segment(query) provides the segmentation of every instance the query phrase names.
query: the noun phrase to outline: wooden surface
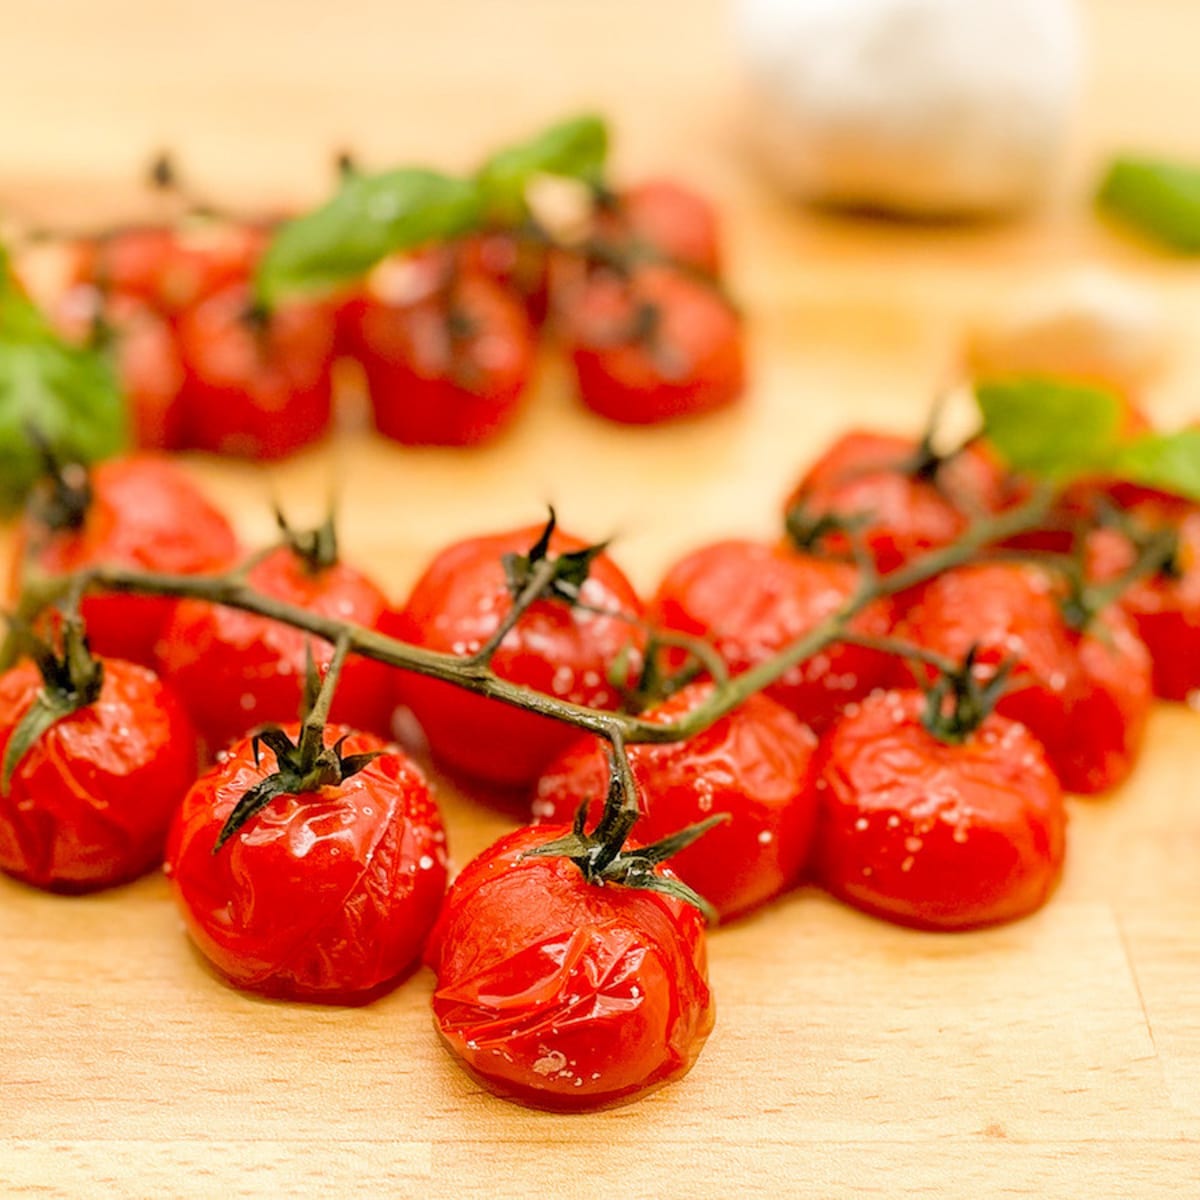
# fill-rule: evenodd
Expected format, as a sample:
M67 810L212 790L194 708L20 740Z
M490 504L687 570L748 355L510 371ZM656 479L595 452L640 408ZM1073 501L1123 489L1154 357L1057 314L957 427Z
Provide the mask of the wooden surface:
M1033 920L985 933L941 937L902 931L850 912L808 889L710 940L719 1024L688 1079L631 1108L573 1118L527 1112L482 1095L442 1052L430 1028L427 972L364 1011L260 1003L215 983L188 947L161 877L85 900L52 899L0 880L0 1196L673 1196L1193 1198L1200 1194L1200 783L1195 770L1200 715L1166 706L1155 713L1143 764L1119 795L1072 806L1069 859L1060 892ZM801 214L771 195L739 153L736 63L722 6L707 0L570 0L205 4L0 1L4 70L0 74L0 201L82 222L124 199L128 177L155 146L174 144L195 181L221 197L304 201L322 193L330 149L351 145L368 161L469 162L490 143L585 103L614 117L620 167L631 173L678 169L712 191L726 209L733 279L750 317L755 385L744 409L691 426L642 431L606 427L575 408L560 369L548 362L524 420L503 442L481 454L407 453L358 434L270 473L211 462L196 465L250 538L269 536L266 496L273 486L300 516L317 512L328 480L340 478L345 549L399 596L436 545L468 532L534 520L552 498L567 524L595 537L618 533L617 556L646 589L676 553L718 533L769 533L788 481L830 434L854 421L912 429L951 370L961 321L977 304L1065 265L1102 261L1149 282L1180 335L1169 372L1147 404L1170 422L1200 411L1200 269L1156 259L1094 223L1082 198L1104 152L1122 144L1200 155L1195 123L1200 12L1191 0L1112 0L1087 5L1094 73L1073 156L1057 196L1035 219L1010 227L940 231ZM507 826L506 818L446 794L453 852L460 864Z

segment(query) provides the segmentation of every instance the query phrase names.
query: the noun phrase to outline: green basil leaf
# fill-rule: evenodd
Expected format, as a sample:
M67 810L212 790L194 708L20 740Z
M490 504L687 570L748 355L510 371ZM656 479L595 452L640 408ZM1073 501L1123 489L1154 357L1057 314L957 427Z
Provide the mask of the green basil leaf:
M359 278L387 255L434 241L456 237L479 225L482 209L479 184L423 169L406 168L375 175L353 174L345 178L337 194L323 206L284 225L273 238L259 266L254 287L259 301L269 307L287 295L323 292Z
M1114 470L1122 478L1200 502L1200 428L1192 427L1173 433L1143 435L1120 449L1114 461Z
M1097 204L1102 210L1170 249L1191 254L1200 253L1200 168L1143 158L1120 157L1109 166L1097 192Z

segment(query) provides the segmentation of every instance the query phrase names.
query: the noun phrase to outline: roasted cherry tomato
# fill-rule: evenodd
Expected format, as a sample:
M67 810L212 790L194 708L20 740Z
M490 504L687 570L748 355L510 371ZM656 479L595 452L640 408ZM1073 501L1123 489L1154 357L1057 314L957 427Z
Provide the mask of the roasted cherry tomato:
M821 881L835 895L858 908L906 925L945 930L965 929L1019 918L1045 903L1060 876L1064 855L1066 814L1061 790L1036 738L1020 724L993 714L960 742L940 741L922 722L928 699L917 691L891 691L875 694L847 713L826 735L818 752L819 815L814 867Z
M181 601L158 641L157 656L160 672L183 695L209 749L214 752L261 723L294 721L301 707L308 649L323 674L332 657L333 646L298 629L248 612L190 599ZM378 626L387 610L387 598L373 582L346 564L314 566L293 550L281 547L252 568L248 581L255 590L316 613L372 628ZM354 727L385 732L390 719L392 685L389 668L374 660L352 657L345 663L333 707L333 719Z
M0 869L42 889L79 893L131 880L159 863L171 817L194 780L197 767L197 735L183 707L172 691L145 667L103 657L99 697L56 721L41 735L17 765L7 792L0 791ZM25 661L0 677L0 761L12 735L45 686L36 665Z
M630 745L628 752L644 813L635 830L641 842L655 842L720 812L729 818L671 859L672 870L717 909L722 922L751 911L797 883L807 863L815 819L815 797L811 767L816 740L811 731L777 703L756 694L702 732L680 743ZM546 769L538 783L532 809L537 823L569 823L581 803L590 801L589 828L598 823L609 784L609 758L603 743L588 736L571 746ZM643 715L652 722L668 723L690 712L712 692L712 682L695 682Z
M456 248L460 269L465 273L487 276L519 299L532 325L539 326L546 319L549 303L549 261L552 253L542 241L521 231L490 230L465 239Z
M589 885L574 862L560 857L526 857L526 853L567 832L564 827L548 826L516 830L469 863L450 890L427 947L426 960L438 976L432 1002L436 1025L450 1052L492 1091L523 1104L550 1109L591 1109L632 1099L682 1076L692 1067L714 1023L713 1000L708 986L703 918L696 908L673 896L617 885Z
M685 557L667 572L651 605L652 620L666 628L708 639L732 671L738 673L762 662L815 628L850 599L860 585L857 567L751 541L731 540L706 546ZM811 727L821 729L847 704L893 678L892 658L875 650L848 644L832 644L791 669L765 691ZM857 634L869 637L887 636L893 623L892 603L882 599L866 608L851 624Z
M899 627L899 635L954 660L961 660L972 646L977 646L976 670L981 678L991 677L1001 662L1010 662L1009 687L997 705L997 711L1025 725L1041 741L1064 789L1091 794L1113 788L1128 775L1140 746L1151 699L1150 659L1127 617L1112 605L1093 617L1083 633L1068 627L1062 612L1063 589L1045 572L1033 566L1010 563L969 565L945 573L928 584Z
M594 271L577 287L568 289L565 298L565 331L582 401L600 415L622 423L647 424L718 409L734 402L744 391L744 358L740 320L730 304L712 285L669 265L636 266L625 276L605 270Z
M208 502L183 470L167 460L146 455L102 462L86 477L78 468L78 486L30 505L17 536L16 573L28 552L38 570L59 575L103 562L175 574L205 574L228 568L238 556L237 540L226 518ZM99 654L153 666L154 646L177 601L161 597L103 594L86 596L81 605L93 650Z
M236 804L273 768L273 751L264 747L259 766L250 740L239 741L189 791L170 829L165 868L191 937L216 971L237 987L274 996L329 1003L361 1003L379 994L416 965L447 886L445 836L438 808L419 769L398 750L369 735L331 726L324 732L327 746L346 734L345 754L380 752L380 756L348 780L311 793L278 795L214 853L217 840Z
M610 710L620 707L621 694L608 677L614 662L632 648L627 667L636 676L645 634L627 617L640 618L643 607L629 582L613 561L603 554L594 559L581 591L582 608L553 597L536 601L505 637L491 661L492 670L502 678L581 705ZM439 760L475 778L508 787L528 786L575 735L568 725L468 693L462 688L410 673L399 674L399 698L413 710ZM542 532L535 527L456 543L438 554L417 582L393 630L402 639L432 650L464 656L478 652L508 613L513 602L502 560L506 554L526 554ZM555 531L549 549L556 555L585 548L580 539ZM600 615L593 609L622 615Z
M597 221L597 237L622 244L629 242L644 244L667 259L714 277L720 272L721 259L717 216L711 204L695 191L671 179L650 179L602 200Z
M236 284L209 297L183 314L178 323L179 346L186 373L183 402L185 435L188 448L254 459L277 459L290 454L319 439L327 430L331 415L331 378L337 324L334 312L325 306L305 303L288 304L265 316L253 312L248 287Z

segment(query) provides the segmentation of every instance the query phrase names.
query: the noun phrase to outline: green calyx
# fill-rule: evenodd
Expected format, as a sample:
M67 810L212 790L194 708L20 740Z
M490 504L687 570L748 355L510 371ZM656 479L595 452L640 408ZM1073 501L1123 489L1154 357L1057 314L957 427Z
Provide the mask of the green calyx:
M28 514L35 526L53 532L81 529L95 499L88 467L80 462L62 462L38 429L30 429L30 437L42 457L44 473L34 486L27 504Z
M312 575L337 565L339 558L339 549L336 528L335 516L332 510L321 525L312 530L295 530L280 509L276 508L275 513L276 523L288 548Z
M507 553L502 559L506 582L514 599L524 598L531 587L538 585L537 595L527 599L554 598L573 605L580 601L581 593L595 559L607 549L607 541L588 546L580 550L551 555L550 544L557 525L556 513L551 506L547 523L532 547L526 554Z
M923 727L938 740L950 745L960 745L968 740L994 710L997 703L1007 689L1009 676L1014 664L1012 660L1003 661L986 681L981 682L975 670L978 652L978 645L971 647L960 666L952 670L941 670L933 684L926 691L926 704L922 719Z

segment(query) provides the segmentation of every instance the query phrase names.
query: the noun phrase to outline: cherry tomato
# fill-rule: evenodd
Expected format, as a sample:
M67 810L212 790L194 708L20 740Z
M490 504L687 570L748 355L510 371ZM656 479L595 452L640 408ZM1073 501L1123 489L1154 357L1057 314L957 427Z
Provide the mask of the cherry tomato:
M1080 793L1095 793L1115 787L1128 775L1141 743L1151 697L1149 656L1125 615L1111 605L1096 616L1083 633L1070 629L1062 615L1062 590L1047 573L1033 566L1009 563L960 566L927 584L899 627L898 635L957 661L973 646L978 646L977 671L981 678L990 677L1001 662L1012 661L1008 689L996 705L996 711L1022 723L1041 741L1064 789Z
M622 886L588 884L573 861L559 857L524 857L525 853L567 832L565 827L518 828L468 864L451 889L426 947L426 961L438 975L432 1010L444 1043L466 1068L495 1093L527 1105L553 1109L591 1109L631 1099L681 1077L692 1067L713 1025L714 1009L708 983L703 919L698 910L676 897Z
M129 407L134 444L147 450L177 450L183 447L184 415L182 400L184 370L171 326L148 308L122 298L115 298L108 307L107 318L115 331L117 372Z
M758 694L686 742L634 745L627 748L644 813L636 828L639 840L652 843L719 812L730 817L671 859L672 870L717 909L723 922L749 912L796 884L807 862L816 818L811 766L816 740L811 731L781 706ZM609 783L609 760L603 743L587 736L571 746L548 767L538 782L533 808L536 823L569 823L579 805L590 798L589 828L599 820ZM690 712L712 692L712 682L695 682L644 714L646 720L665 724Z
M1023 725L993 714L959 744L941 742L922 723L926 697L915 690L876 693L851 710L828 732L818 752L819 813L815 863L819 878L833 894L860 909L906 925L943 930L965 929L1012 920L1034 911L1046 901L1060 876L1064 855L1066 814L1061 790L1037 740Z
M853 596L860 583L857 567L751 541L731 540L708 545L688 555L667 572L651 605L651 618L663 627L708 639L733 673L755 666L818 626ZM814 728L821 729L848 703L861 698L893 677L892 658L878 651L848 644L833 644L794 667L766 689L766 693ZM866 608L852 623L854 632L867 637L886 637L894 623L891 601L882 599Z
M289 455L324 436L330 421L336 318L333 310L317 304L289 304L262 318L252 315L248 287L235 285L212 295L182 315L178 324L179 345L186 373L183 402L185 434L188 448L253 459L276 459Z
M146 455L110 460L91 469L91 500L76 526L50 527L33 507L28 511L18 532L15 577L28 552L39 570L60 575L104 562L173 574L207 574L228 568L238 556L238 544L228 521L206 499L184 471L167 460ZM105 594L85 596L81 611L95 653L151 666L155 664L154 645L178 602L164 597Z
M218 750L259 724L295 720L301 707L308 649L322 674L332 658L333 646L297 628L247 612L190 599L181 601L158 641L157 654L160 672L183 695L210 750ZM377 627L387 611L387 599L375 584L351 567L340 563L315 569L291 549L280 548L254 566L248 580L255 590L316 613L372 628ZM391 711L391 670L379 662L355 656L346 661L332 707L333 719L358 728L386 731Z
M413 710L437 758L467 775L507 787L530 786L553 756L577 736L568 725L475 695L452 685L406 672L398 675L399 699ZM572 607L562 599L537 600L506 636L490 663L493 671L502 678L581 705L610 710L619 708L622 696L607 676L615 658L631 647L629 670L636 676L645 634L629 620ZM395 627L397 637L428 649L464 656L477 652L510 610L512 600L501 559L506 553L525 554L542 532L534 527L455 543L438 554L415 585ZM643 607L629 582L611 559L602 554L594 560L580 596L585 606L640 618ZM585 542L556 530L549 547L554 555L581 549Z
M586 407L611 420L631 424L647 424L718 409L734 402L743 393L745 369L740 320L730 304L712 285L664 264L635 267L626 278L603 269L593 273L577 288L569 289L564 300L566 335L581 397Z
M540 241L519 231L489 230L463 240L456 248L460 268L464 273L486 276L519 299L531 324L536 327L544 323L549 307L550 274L549 263L552 252Z
M137 665L102 657L103 681L99 698L60 719L39 737L17 766L6 794L0 793L0 869L35 886L53 891L80 892L102 888L135 878L159 863L170 819L194 779L197 767L197 735L180 701L151 671ZM43 680L33 663L24 662L0 676L0 760L13 733L42 690Z
M346 754L381 752L381 756L349 779L313 793L277 796L214 853L217 838L237 802L274 767L273 751L264 747L259 766L249 740L239 742L188 791L170 830L165 869L191 937L217 973L237 987L274 996L329 1003L362 1003L376 996L416 965L447 886L445 836L438 808L419 769L397 749L370 735L331 726L324 734L327 746L347 734Z
M616 195L599 209L597 236L607 240L641 242L672 261L711 276L719 275L721 264L718 223L714 208L704 197L676 181L664 178L644 181Z

